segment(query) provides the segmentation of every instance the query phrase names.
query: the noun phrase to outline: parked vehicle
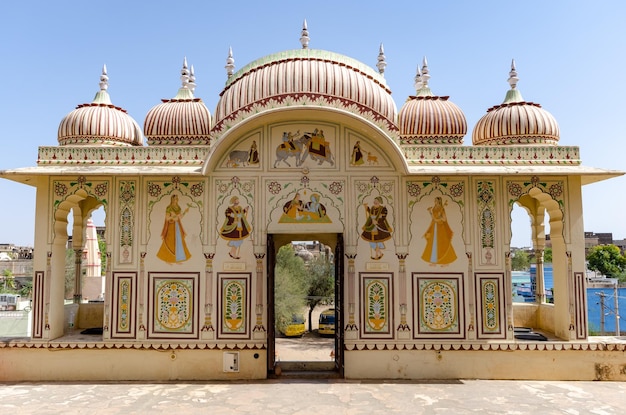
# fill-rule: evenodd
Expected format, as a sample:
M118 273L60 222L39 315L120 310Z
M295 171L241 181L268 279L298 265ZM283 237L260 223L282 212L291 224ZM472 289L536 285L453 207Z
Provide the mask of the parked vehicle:
M298 337L303 336L306 330L305 327L305 320L303 316L299 315L294 315L291 321L286 326L283 332L284 335L288 337Z
M335 335L335 308L323 311L320 315L319 320L319 324L318 333L321 335Z
M0 311L8 311L6 310L12 311L16 310L19 303L21 299L21 296L17 294L12 294L2 293L0 296Z

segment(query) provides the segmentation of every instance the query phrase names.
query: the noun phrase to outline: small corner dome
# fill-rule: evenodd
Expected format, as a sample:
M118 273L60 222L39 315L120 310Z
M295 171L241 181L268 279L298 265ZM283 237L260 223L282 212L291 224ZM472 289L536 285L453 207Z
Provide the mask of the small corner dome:
M181 70L182 85L174 99L163 99L162 102L149 110L144 121L144 131L148 145L175 145L179 144L192 145L210 145L211 115L203 100L194 97L195 83L195 76L193 66L188 69L186 57Z
M448 100L449 96L435 96L428 85L429 75L426 59L421 70L418 68L415 80L416 96L410 96L401 108L398 115L398 125L401 144L432 144L459 145L463 144L463 138L467 132L467 123L464 113L456 104Z
M557 146L560 136L559 127L555 118L538 104L524 101L520 92L516 87L518 79L514 60L511 66L509 81L511 88L507 93L504 102L489 109L485 115L478 121L473 131L472 138L473 145L548 145Z
M219 99L216 110L213 131L217 136L228 128L228 124L244 118L254 112L305 105L332 108L352 113L361 117L366 117L395 131L396 125L397 109L383 75L365 64L343 55L327 51L308 48L309 39L305 21L301 36L302 49L289 50L266 56L252 62L235 72L231 49L226 66L228 78ZM379 60L379 71L385 67Z
M135 120L123 109L112 104L107 90L108 86L108 77L105 65L100 78L100 89L91 103L79 105L62 119L58 129L58 142L60 146L69 145L132 146L143 146L143 140L141 129Z

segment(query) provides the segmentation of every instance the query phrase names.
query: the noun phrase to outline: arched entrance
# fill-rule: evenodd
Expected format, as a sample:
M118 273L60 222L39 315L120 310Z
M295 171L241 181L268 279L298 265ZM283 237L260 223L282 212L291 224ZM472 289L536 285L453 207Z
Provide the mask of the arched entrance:
M302 376L324 373L329 376L336 376L343 377L343 299L344 295L343 240L343 234L286 234L267 234L267 275L268 341L267 366L269 376L286 375L290 373ZM327 337L320 334L319 330L310 330L305 335L307 339L299 343L293 342L289 343L292 349L288 360L283 360L277 352L280 348L285 335L278 328L276 323L279 306L276 302L282 297L280 282L284 276L277 275L277 259L281 247L293 245L296 240L304 243L311 242L312 252L306 251L314 256L320 256L331 262L333 274L333 287L332 300L320 303L315 296L307 296L308 307L316 305L317 314L309 310L305 319L305 327L310 328L316 326L320 315L318 310L325 309L334 310L334 333ZM328 352L328 358L319 358L320 348L323 352ZM317 248L321 252L314 252ZM309 275L313 274L312 270Z

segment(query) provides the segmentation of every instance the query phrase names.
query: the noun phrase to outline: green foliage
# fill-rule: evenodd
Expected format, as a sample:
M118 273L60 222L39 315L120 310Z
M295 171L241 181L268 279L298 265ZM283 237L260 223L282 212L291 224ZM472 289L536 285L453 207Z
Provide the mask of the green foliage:
M530 265L530 258L528 254L525 250L516 250L513 255L511 260L511 264L512 270L517 271L524 271L529 269Z
M546 248L544 251L544 263L552 263L553 259L552 248Z
M308 286L306 282L307 270L303 260L297 256L291 244L287 244L280 248L276 257L275 276L274 304L275 316L275 325L277 330L283 331L294 315L299 315L306 306L306 299Z
M3 270L2 274L2 278L3 282L1 287L0 285L0 291L4 293L15 293L15 279L13 274L11 270L7 268Z
M610 244L612 245L599 245L592 247L587 255L588 267L591 271L596 271L608 277L621 277L626 269L626 258L621 254L620 250L617 246Z
M330 304L334 302L335 288L334 265L327 257L321 255L308 263L308 290L307 303L309 307L309 331L312 331L312 313L315 307L320 304Z
M101 255L101 275L104 276L106 272L107 259L106 255L107 245L105 240L98 234L97 236L100 255Z

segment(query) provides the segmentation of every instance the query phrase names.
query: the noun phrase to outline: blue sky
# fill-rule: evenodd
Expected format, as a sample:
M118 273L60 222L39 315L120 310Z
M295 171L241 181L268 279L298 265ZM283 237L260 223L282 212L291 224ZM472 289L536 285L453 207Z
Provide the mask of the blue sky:
M413 82L416 67L424 56L428 58L431 88L436 95L446 95L465 112L469 129L464 144L471 144L471 129L489 107L501 103L508 88L507 80L511 59L515 59L520 80L517 86L526 100L539 103L557 119L561 133L560 144L579 146L584 165L626 171L624 127L626 87L623 72L626 67L626 2L616 1L452 1L419 2L335 1L295 2L291 1L237 2L186 1L34 1L22 0L0 4L0 106L1 138L0 170L36 165L38 146L57 145L57 128L62 118L79 104L91 102L97 90L102 64L107 64L110 94L114 104L127 110L141 126L149 109L165 98L173 98L179 86L179 72L184 56L195 68L197 87L194 95L203 99L213 113L226 78L224 67L229 47L233 48L236 68L271 53L298 48L302 22L306 18L311 39L310 47L344 54L375 67L379 45L383 43L388 64L385 75L399 110L406 97L414 93ZM585 231L612 232L616 239L626 238L626 222L622 218L626 197L625 176L583 187ZM34 238L35 189L0 179L0 193L5 199L0 205L0 243L32 245ZM527 218L515 215L513 246L530 246Z

